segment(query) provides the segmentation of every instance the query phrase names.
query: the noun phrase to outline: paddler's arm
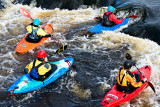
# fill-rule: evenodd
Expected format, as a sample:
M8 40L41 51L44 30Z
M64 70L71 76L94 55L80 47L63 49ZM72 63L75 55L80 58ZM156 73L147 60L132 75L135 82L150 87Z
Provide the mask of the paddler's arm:
M50 66L49 62L46 62L44 65L39 68L38 67L39 73L38 71L40 79L42 82L46 79L46 74L47 76L50 71L51 73L51 64ZM46 60L46 59L45 58L45 60ZM40 69L42 70L39 70Z
M141 85L145 82L143 80L139 82L137 82L135 77L133 73L129 72L127 75L126 79L130 82L132 86L137 88L143 86Z
M31 70L33 66L33 62L31 62L31 63L27 65L24 69L25 74L26 73L29 73Z
M45 37L51 37L51 34L46 34L48 35L42 36Z
M49 34L41 28L39 28L37 32L37 34L41 36L42 37L51 37L51 35Z
M109 18L109 19L115 23L116 24L121 24L123 22L124 18L124 17L120 19L116 19L118 18L113 14L111 14Z
M27 30L30 34L32 31L32 26L30 25L26 27Z

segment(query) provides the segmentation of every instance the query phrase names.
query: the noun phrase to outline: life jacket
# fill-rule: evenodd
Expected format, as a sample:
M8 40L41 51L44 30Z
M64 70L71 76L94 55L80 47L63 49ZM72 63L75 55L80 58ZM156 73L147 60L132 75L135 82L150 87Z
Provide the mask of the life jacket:
M118 73L117 78L117 87L116 87L118 91L127 93L131 93L132 92L139 87L143 85L142 84L145 82L141 81L140 80L140 75L138 74L134 74L129 71L125 70L123 66Z
M130 86L130 83L127 81L126 76L128 71L125 70L123 66L118 73L117 79L117 83L121 86L125 86L124 87Z
M43 78L41 77L40 77L38 72L38 68L44 64L43 62L38 65L35 67L35 64L36 60L34 60L33 65L33 66L30 73L30 77L36 80L41 80Z
M38 39L39 37L36 32L37 32L40 27L38 25L38 28L34 30L32 25L32 29L31 36L30 35L31 39Z
M102 24L102 26L105 26L110 27L115 25L115 23L113 21L109 20L109 16L114 13L109 13L108 16L106 12L103 17Z

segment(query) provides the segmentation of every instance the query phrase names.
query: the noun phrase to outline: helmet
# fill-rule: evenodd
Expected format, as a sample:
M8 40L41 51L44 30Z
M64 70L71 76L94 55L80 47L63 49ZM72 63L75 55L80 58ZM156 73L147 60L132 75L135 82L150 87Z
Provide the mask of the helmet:
M133 64L131 60L126 60L124 63L124 69L129 69L133 66L131 65Z
M33 24L33 25L37 25L37 27L40 23L40 20L38 19L34 19Z
M112 6L109 6L108 9L109 12L112 12L116 9Z
M42 58L47 56L46 52L44 50L40 50L39 52L38 50L37 56L38 58Z

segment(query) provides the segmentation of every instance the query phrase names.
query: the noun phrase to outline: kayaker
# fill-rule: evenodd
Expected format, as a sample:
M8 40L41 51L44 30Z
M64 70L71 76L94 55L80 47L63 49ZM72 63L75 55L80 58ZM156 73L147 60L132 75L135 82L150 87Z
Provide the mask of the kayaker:
M53 71L57 69L57 66L53 64L51 65L48 60L46 56L47 56L46 52L43 50L39 50L41 51L38 51L37 55L37 59L27 65L24 70L25 73L30 73L30 77L36 80L40 81L44 81Z
M117 90L121 91L122 92L128 93L132 92L139 87L141 87L143 83L147 81L147 78L144 78L144 79L140 81L140 77L139 72L136 74L134 74L129 71L131 68L133 64L134 63L130 60L126 60L124 63L124 66L120 68L120 69L117 76Z
M32 23L28 26L26 28L29 33L30 33L28 37L30 38L28 39L32 39L29 41L33 42L31 41L37 41L43 37L51 37L51 33L50 35L47 31L40 27L40 20L38 19L34 19L33 23Z
M122 19L117 19L117 18L113 13L115 9L113 6L108 6L108 12L106 12L103 14L102 25L105 26L109 27L113 26L117 24L121 24L124 19L124 17L120 18Z

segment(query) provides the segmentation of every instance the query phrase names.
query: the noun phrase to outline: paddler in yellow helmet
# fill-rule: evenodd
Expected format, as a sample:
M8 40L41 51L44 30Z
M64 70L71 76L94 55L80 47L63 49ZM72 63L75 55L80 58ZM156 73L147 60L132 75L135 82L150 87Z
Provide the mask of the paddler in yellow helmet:
M144 78L144 79L140 81L140 75L138 74L134 74L129 71L131 68L133 64L134 63L130 60L127 60L124 62L124 66L120 68L120 69L117 76L117 87L118 91L124 92L126 93L130 93L132 92L139 87L141 87L143 83L147 81L147 78Z
M27 65L24 70L25 73L30 73L30 77L33 79L40 81L44 81L47 77L49 77L50 74L57 69L57 66L53 64L50 64L48 61L47 57L46 57L47 55L45 51L43 50L39 50L41 51L38 51L37 55L37 59Z
M29 40L27 41L35 42L39 42L37 41L41 40L42 37L51 37L51 34L50 34L42 28L40 26L40 20L38 19L34 19L33 23L32 23L28 26L26 28L29 33L30 33L27 39Z

